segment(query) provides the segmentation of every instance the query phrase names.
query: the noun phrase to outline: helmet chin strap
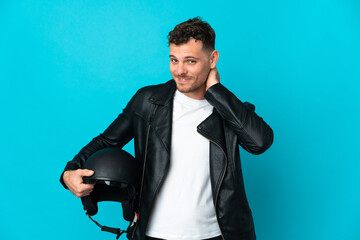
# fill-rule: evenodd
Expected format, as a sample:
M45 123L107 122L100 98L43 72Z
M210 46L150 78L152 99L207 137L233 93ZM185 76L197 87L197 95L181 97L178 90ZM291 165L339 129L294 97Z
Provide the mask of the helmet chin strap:
M99 227L101 228L101 231L105 231L116 234L116 239L120 239L119 238L122 234L127 232L128 231L122 230L119 228L115 228L104 226L100 224L96 221L86 212L86 214L89 218L91 220Z

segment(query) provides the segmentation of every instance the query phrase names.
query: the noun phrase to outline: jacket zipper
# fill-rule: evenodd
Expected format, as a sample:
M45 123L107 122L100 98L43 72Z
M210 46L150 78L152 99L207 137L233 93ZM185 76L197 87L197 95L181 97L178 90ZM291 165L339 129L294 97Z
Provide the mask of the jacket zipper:
M203 136L220 148L220 149L223 153L225 157L226 163L225 162L225 167L223 172L219 186L217 190L214 206L215 208L215 213L217 218L218 220L217 212L216 213L217 206L218 194L219 196L220 189L224 179L228 163L228 159L226 154L225 153L225 152L221 146L213 140L209 138L203 134L202 134ZM221 234L222 239L225 240L221 229L220 226L219 227ZM219 222L217 219L218 223L220 223Z
M142 179L140 188L139 203L138 205L139 213L138 213L140 217L140 206L142 194L144 178L145 170L146 163L147 159L148 143L151 126L152 121L156 111L158 107L158 105L156 105L152 114L149 121L149 125L148 127L146 140L145 147L145 152L143 168L142 175ZM132 238L134 238L134 236L136 229L138 225L137 223L134 228L133 235L132 233Z
M215 212L217 216L216 208L217 210L217 203L218 197L222 183L224 179L228 163L228 159L226 155L224 150L223 150L221 146L212 140L208 139L215 144L220 148L224 155L226 160L225 167L224 172L223 170L223 174L221 178L221 179L216 195L215 202L214 207L215 205ZM219 227L221 234L222 239L225 240L221 229L220 226Z

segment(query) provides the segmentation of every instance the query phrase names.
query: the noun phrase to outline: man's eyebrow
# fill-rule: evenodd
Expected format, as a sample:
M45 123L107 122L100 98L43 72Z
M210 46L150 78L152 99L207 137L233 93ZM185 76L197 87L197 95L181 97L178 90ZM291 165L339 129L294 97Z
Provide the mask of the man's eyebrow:
M199 60L199 58L192 56L187 56L183 58L188 59L194 59ZM169 55L170 58L177 58L177 57L173 55Z
M183 58L188 59L197 59L198 61L199 58L192 56L187 56Z

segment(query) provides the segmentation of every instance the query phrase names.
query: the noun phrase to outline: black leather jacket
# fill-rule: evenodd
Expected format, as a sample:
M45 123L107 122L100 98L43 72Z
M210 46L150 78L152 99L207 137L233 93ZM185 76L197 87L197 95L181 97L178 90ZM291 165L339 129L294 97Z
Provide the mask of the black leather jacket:
M252 154L258 154L262 153L271 146L273 139L272 129L255 113L250 104L244 104L220 83L219 83L209 88L205 95L205 99L214 107L213 113L198 126L197 131L210 141L210 174L212 191L216 214L223 238L227 240L251 240L256 239L251 211L245 193L239 153L239 145ZM139 196L139 203L138 212L140 216L139 220L128 237L135 240L144 240L146 228L155 198L168 172L170 160L173 97L176 89L175 81L171 80L167 83L140 89L130 101L124 110L104 132L94 139L79 152L72 161L67 163L65 170L74 170L82 167L87 158L97 150L107 147L122 147L132 139L134 139L135 149L135 157L143 167L142 171L143 175L141 188Z

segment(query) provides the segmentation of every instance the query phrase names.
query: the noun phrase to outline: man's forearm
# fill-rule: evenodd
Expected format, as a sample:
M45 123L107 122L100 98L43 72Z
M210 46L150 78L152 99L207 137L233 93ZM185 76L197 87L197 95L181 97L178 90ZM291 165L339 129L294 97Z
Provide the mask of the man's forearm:
M273 141L273 132L269 125L250 108L243 103L231 92L220 83L218 83L209 88L204 97L212 104L222 117L225 120L238 136L240 145L246 150L254 154L260 154L270 147Z

